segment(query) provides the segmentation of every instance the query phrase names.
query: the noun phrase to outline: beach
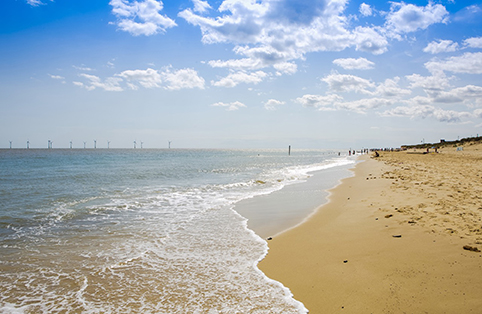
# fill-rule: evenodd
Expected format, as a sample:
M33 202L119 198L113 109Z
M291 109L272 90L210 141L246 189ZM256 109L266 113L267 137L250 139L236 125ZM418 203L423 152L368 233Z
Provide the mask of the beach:
M341 184L330 191L329 202L320 207L307 221L297 227L275 236L269 242L269 254L257 265L269 277L282 283L291 290L295 299L303 303L310 313L481 313L482 307L482 201L482 144L469 144L458 150L453 146L441 147L436 154L433 149L429 152L413 149L400 152L380 152L380 157L374 158L370 155L360 156L360 162L353 168L354 176L342 180Z

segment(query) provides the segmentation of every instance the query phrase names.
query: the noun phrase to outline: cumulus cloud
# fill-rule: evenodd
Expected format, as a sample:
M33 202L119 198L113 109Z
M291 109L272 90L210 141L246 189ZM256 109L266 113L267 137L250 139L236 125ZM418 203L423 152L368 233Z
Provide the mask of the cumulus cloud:
M341 101L344 99L340 96L335 94L325 95L326 96L321 95L317 95L307 94L295 99L295 102L300 104L304 107L323 108L331 107L332 106L336 103Z
M389 106L395 103L395 100L391 99L381 98L364 98L352 101L345 101L341 96L334 94L324 95L315 95L307 94L294 100L295 102L300 104L304 107L312 107L324 111L329 111L342 110L351 111L363 114L370 109L375 109L380 107Z
M362 51L371 53L375 55L381 54L387 51L388 42L385 37L380 34L376 29L368 27L359 27L361 26L355 28L354 33L354 39L355 47L357 51Z
M462 118L469 118L474 116L468 112L461 112L450 110L446 110L429 105L414 105L412 106L400 106L384 112L380 114L381 116L404 117L408 117L412 119L421 118L423 119L428 118L433 118L441 122L447 122L452 123L461 121Z
M162 73L163 80L168 83L165 88L169 90L190 89L195 88L204 89L205 81L202 77L199 76L197 72L193 69L187 68L188 69L183 69L171 71L172 70L168 69Z
M345 69L349 69L350 70L355 69L362 70L373 69L374 65L375 64L371 61L370 61L365 58L360 58L356 59L352 58L342 58L338 59L335 59L333 62L334 64L339 66Z
M226 68L238 70L253 70L262 68L264 66L260 60L252 59L248 58L244 58L242 59L220 60L212 60L208 61L208 65L209 65L214 68Z
M234 87L241 83L253 84L257 84L261 82L267 75L264 71L258 71L249 73L242 71L238 72L234 72L229 74L228 76L223 78L218 81L212 81L211 84L215 86L222 87Z
M155 70L149 68L146 70L128 70L124 71L119 74L116 74L116 76L124 78L127 82L138 82L142 86L146 88L153 88L160 87L162 82L161 75ZM130 85L131 88L136 89L135 85Z
M465 40L464 41L464 45L471 48L482 48L482 37L471 37L473 38L469 38Z
M448 71L458 73L478 74L482 74L482 55L481 51L476 53L464 53L463 55L459 56L450 57L443 60L439 60L435 59L425 63L425 66L430 72L435 73L442 71Z
M481 118L482 120L482 109L476 109L473 114L476 118Z
M247 106L242 103L238 101L237 101L229 103L219 102L213 104L210 106L218 107L222 107L226 108L227 111L235 111L241 109L239 108L244 108Z
M125 31L135 36L144 35L148 36L163 32L167 29L176 26L176 23L170 18L159 13L163 8L163 2L159 0L145 0L141 1L119 0L112 0L108 3L113 7L112 12L117 18L116 24L120 30Z
M87 79L88 81L87 85L82 83L82 85L74 83L75 85L83 87L87 89L88 90L93 90L97 88L104 89L102 90L109 91L123 91L123 88L119 85L122 80L121 78L112 77L106 78L108 79L103 80L97 76L92 75L83 73L79 75L79 76Z
M449 79L442 73L438 72L431 76L422 76L418 74L412 74L405 77L410 81L410 88L422 88L427 94L432 95L439 93L444 90L450 87Z
M285 102L284 101L280 101L275 99L269 99L268 101L264 103L264 108L267 110L274 111L272 110L277 110L279 106L285 104Z
M393 104L394 100L382 98L365 98L357 100L348 102L337 102L334 106L338 109L342 109L359 113L364 113L368 110L377 108L385 106L389 106Z
M37 6L45 4L42 1L38 0L27 0L27 3L32 6Z
M439 4L434 4L430 2L427 6L418 6L411 4L406 4L403 2L391 2L391 6L390 11L387 15L386 20L386 27L391 35L395 36L399 34L409 33L428 28L431 25L437 23L447 23L449 14L443 5Z
M352 91L370 94L372 93L366 89L370 88L374 88L375 84L368 80L357 76L334 73L327 76L321 79L323 81L328 84L331 91L338 92L348 92Z
M436 54L444 52L453 52L458 50L458 43L456 43L450 40L440 40L438 41L434 41L428 44L423 50L425 52L433 54Z
M373 14L371 6L365 3L362 3L359 8L359 12L364 16L371 16Z
M375 94L385 97L398 97L405 96L411 94L411 90L407 89L400 88L397 83L401 80L398 76L393 79L387 79L382 83L378 85L375 91Z
M279 63L274 65L274 67L277 71L278 76L279 75L284 74L293 74L297 72L297 66L295 63L289 62L282 62L284 63Z
M473 85L467 85L467 86L455 88L451 90L441 92L436 95L433 100L434 102L451 104L449 103L463 103L470 106L482 104L482 87Z
M378 54L386 51L387 42L381 34L371 28L363 27L349 30L348 18L344 14L346 0L331 0L302 1L296 0L262 1L224 0L218 8L219 15L206 17L196 13L194 9L186 9L178 14L190 24L200 27L202 34L202 41L207 44L218 43L231 43L235 45L233 51L238 55L239 59L213 61L208 63L214 67L225 67L248 70L259 69L289 62L303 58L308 52L329 51L340 51L349 47L354 47L358 50Z
M83 73L78 75L88 80L88 83L74 82L74 85L91 90L99 88L109 91L123 91L122 83L126 84L130 89L137 90L141 87L148 88L163 88L167 90L171 90L190 89L195 88L204 89L205 81L195 70L188 68L176 70L166 66L162 71L155 70L151 68L144 70L126 70L104 80L97 76Z
M208 11L208 10L212 8L207 1L197 0L192 0L194 7L194 11L200 13L204 13Z
M49 74L49 76L53 79L60 80L64 80L65 78L65 77L58 75L53 75Z
M77 70L82 71L94 71L94 69L88 67L81 65L83 66L77 66L73 65L72 67Z

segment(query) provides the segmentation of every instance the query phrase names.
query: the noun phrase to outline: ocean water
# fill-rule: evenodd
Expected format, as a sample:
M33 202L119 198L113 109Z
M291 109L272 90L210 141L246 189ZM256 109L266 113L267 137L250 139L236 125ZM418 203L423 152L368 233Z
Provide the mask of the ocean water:
M267 242L248 227L247 219L234 210L236 203L279 191L284 187L306 181L312 172L333 171L355 161L331 151L311 150L292 151L291 156L280 150L197 150L45 149L2 149L0 153L0 312L5 313L306 313L304 306L293 298L288 288L268 278L256 266L267 253ZM258 209L262 218L263 206Z

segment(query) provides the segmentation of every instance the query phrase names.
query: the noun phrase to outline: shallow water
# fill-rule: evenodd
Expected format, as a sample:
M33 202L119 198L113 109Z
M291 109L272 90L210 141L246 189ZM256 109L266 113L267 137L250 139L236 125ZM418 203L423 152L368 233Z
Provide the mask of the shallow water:
M0 150L0 311L26 313L52 312L93 313L302 313L306 312L302 304L293 299L288 289L269 279L257 269L256 264L267 252L267 243L247 227L247 220L232 209L239 201L270 194L283 188L308 179L310 171L341 168L354 161L328 151L295 151L288 157L285 151L269 150L55 150Z

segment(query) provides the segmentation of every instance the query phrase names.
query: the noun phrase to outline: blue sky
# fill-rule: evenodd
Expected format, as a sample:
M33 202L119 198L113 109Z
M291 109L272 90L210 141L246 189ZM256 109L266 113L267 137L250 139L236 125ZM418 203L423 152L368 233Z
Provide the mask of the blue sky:
M172 148L286 148L337 148L386 147L464 137L482 135L482 1L443 0L433 1L264 0L187 1L131 0L3 0L0 5L0 147L26 147L27 139L32 147L46 148L50 139L54 148L69 147L71 140L74 148L93 147L95 139L98 147L133 147L134 141L146 148L164 148L170 140Z

